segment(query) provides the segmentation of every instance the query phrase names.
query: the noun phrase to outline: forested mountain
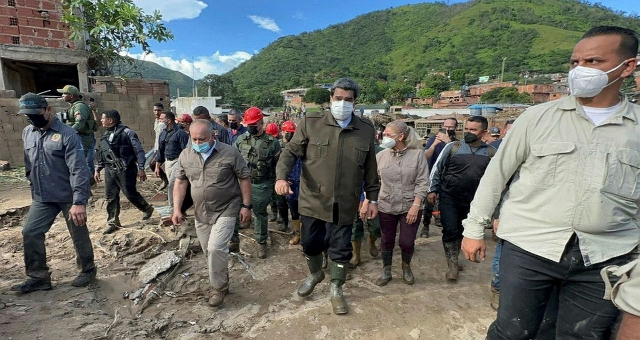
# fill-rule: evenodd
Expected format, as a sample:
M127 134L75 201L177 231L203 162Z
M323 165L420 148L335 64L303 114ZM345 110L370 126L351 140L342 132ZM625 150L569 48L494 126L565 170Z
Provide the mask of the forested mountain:
M126 78L140 78L166 80L169 82L170 96L173 97L177 95L177 90L179 87L181 96L190 96L193 91L193 79L180 72L168 69L152 62L125 57L122 61L116 62L113 66L113 74L122 76Z
M365 14L345 23L330 26L325 29L280 38L254 56L225 75L231 77L240 94L251 98L259 94L278 92L284 89L311 86L318 83L330 83L338 77L349 76L359 80L365 88L379 87L382 82L388 87L395 83L413 86L435 72L462 77L459 83L473 83L480 76L500 75L503 61L505 65L504 80L513 80L525 72L547 73L552 72L566 72L572 48L586 30L596 25L619 25L640 31L640 17L613 11L605 7L576 0L475 0L460 4L430 3L404 6Z

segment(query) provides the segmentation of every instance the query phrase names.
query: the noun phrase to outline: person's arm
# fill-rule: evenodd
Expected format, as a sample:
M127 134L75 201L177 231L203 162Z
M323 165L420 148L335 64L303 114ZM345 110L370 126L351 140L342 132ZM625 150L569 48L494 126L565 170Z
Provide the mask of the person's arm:
M23 152L23 156L25 171L25 177L31 182L30 176L31 170L31 162L29 157L28 152L25 148ZM22 139L25 144L26 145L28 137L27 129L31 126L27 126L23 131L22 135Z
M451 150L454 144L449 142L444 148L435 162L429 178L430 182L428 193L438 193L441 185L443 172L449 161Z
M165 162L165 153L166 149L167 141L165 140L167 135L167 130L163 130L160 134L158 144L158 148L156 158L156 164L160 163L161 164ZM156 165L157 169L158 165Z
M290 184L287 180L293 166L298 158L303 158L306 153L306 150L308 142L308 137L306 129L306 118L302 118L297 127L296 131L293 135L292 139L286 144L284 149L282 149L276 166L276 177L275 188L276 194L281 195L294 194L291 190Z
M127 128L125 130L130 140L132 146L136 155L138 170L144 170L145 163L146 159L144 150L142 144L139 139L136 133L132 130Z
M179 157L174 169L175 179L173 192L168 194L173 194L173 210L172 221L174 225L180 225L184 217L181 210L186 195L189 182L184 169L183 164L183 157Z
M429 159L434 156L433 155L435 151L437 145L441 143L441 141L436 139L436 137L433 137L429 138L425 146L425 150L424 155L427 159Z
M87 217L86 212L86 207L89 196L89 184L91 175L88 168L82 147L81 137L77 134L65 136L65 161L68 168L70 184L73 192L73 204L69 212L70 217L76 226L82 226L86 224Z
M182 150L184 150L189 144L190 140L189 136L184 130L180 129L177 133L178 133L178 141Z
M78 132L82 132L85 128L86 124L88 123L89 117L91 113L89 107L80 103L76 103L69 109L74 111L68 113L74 116L75 123L71 127Z

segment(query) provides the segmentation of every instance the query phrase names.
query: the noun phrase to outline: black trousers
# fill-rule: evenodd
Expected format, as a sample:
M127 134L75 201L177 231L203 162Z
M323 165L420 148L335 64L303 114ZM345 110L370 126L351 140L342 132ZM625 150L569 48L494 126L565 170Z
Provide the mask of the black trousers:
M457 202L451 197L443 193L442 192L439 196L440 221L442 225L442 241L445 243L461 241L463 230L462 222L468 215L470 208L470 204Z
M531 253L504 240L500 265L501 286L500 291L500 304L496 320L489 327L487 339L507 339L511 340L524 339L606 339L610 337L611 327L620 313L611 301L603 299L605 287L599 271L609 265L621 265L630 261L631 254L620 256L595 265L585 266L577 237L575 235L567 245L559 263L547 259ZM543 323L556 324L555 332L544 332L550 333L540 338L540 328ZM555 312L548 310L548 303L557 298L557 308ZM557 320L545 320L551 316ZM612 283L616 281L612 276Z
M107 222L119 223L120 203L120 190L123 194L137 209L144 212L151 208L152 208L138 191L136 187L137 175L138 170L134 163L134 166L129 166L122 174L112 169L108 168L105 169L105 193L107 204L107 209L108 217Z
M352 251L353 249L351 244L352 224L346 225L339 225L317 219L312 217L301 215L301 221L302 225L301 232L301 244L305 255L312 256L320 255L324 251L328 251L328 256L333 262L340 263L346 263L350 261L352 257Z

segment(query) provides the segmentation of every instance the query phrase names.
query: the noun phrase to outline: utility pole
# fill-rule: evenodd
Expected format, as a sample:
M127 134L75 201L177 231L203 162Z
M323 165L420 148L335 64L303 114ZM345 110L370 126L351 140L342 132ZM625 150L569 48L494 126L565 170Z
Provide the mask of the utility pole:
M507 57L503 57L502 64L502 69L501 73L500 82L503 82L503 78L504 74L505 64Z

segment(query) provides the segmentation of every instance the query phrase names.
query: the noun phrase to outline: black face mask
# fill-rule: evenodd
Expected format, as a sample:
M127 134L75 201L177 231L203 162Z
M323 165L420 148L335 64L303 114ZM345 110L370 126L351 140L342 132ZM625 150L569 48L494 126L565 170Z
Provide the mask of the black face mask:
M37 128L41 128L45 127L48 123L49 121L45 118L43 114L38 114L34 115L25 115L27 119L28 122L32 125Z
M287 134L286 132L284 137L287 142L291 141L292 137L293 137L293 133L289 133L289 131Z
M239 126L238 122L230 122L229 125L230 128L234 130L237 130Z
M258 134L259 131L257 126L250 126L249 125L248 130L251 135L255 135Z
M465 132L464 135L464 140L466 144L472 143L478 140L478 136L470 132Z
M451 139L455 138L455 130L447 130L447 133L450 139L451 137Z

